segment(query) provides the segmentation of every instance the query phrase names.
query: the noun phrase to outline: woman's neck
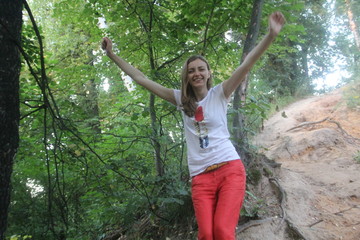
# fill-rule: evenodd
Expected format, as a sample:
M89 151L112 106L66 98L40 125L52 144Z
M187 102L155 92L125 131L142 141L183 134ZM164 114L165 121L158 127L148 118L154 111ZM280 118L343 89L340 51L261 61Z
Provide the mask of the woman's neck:
M199 102L205 98L207 96L208 90L207 88L203 88L199 89L194 89L195 97L196 97L196 101Z

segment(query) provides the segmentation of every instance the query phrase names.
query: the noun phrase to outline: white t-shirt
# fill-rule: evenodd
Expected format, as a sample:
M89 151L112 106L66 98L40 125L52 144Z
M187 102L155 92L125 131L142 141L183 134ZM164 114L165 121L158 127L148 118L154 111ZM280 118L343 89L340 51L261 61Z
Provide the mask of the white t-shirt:
M182 111L185 130L185 134L187 145L187 149L188 165L191 177L192 177L201 173L209 166L219 163L234 160L240 158L229 138L230 136L227 126L227 109L228 99L226 99L224 94L222 84L220 84L210 89L206 97L198 103L198 107L194 117L189 117ZM181 110L181 90L174 90L174 94L178 109Z

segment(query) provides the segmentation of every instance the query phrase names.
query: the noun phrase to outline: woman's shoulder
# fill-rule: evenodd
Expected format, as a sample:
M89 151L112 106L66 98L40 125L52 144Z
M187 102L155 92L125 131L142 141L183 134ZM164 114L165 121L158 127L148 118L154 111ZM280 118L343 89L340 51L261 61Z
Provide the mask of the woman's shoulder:
M211 88L215 91L219 91L219 89L222 89L222 81L221 83L214 86Z
M220 82L222 83L216 85L209 90L210 93L211 91L211 95L218 97L216 98L218 99L222 99L226 101L227 103L229 100L230 99L226 99L223 88L223 82Z
M218 84L212 87L212 88L208 91L211 92L214 94L222 94L223 92L223 87L221 82L220 84Z

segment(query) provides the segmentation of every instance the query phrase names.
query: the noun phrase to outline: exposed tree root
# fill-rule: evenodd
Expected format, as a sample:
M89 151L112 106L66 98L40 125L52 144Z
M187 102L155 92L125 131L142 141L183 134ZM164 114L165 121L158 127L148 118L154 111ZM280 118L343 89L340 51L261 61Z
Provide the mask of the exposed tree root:
M308 122L304 122L300 124L299 125L289 129L285 132L288 132L294 130L298 128L301 128L306 127L311 125L315 125L326 121L329 119L328 117L324 119L319 121Z
M123 235L121 230L116 230L110 233L108 233L106 237L102 238L102 240L118 240L122 239L122 237Z
M239 226L236 231L236 234L238 234L244 231L249 228L263 224L269 222L273 221L273 220L277 218L272 217L270 218L263 219L257 220L252 220L244 224Z
M334 214L340 216L342 216L342 214L355 208L359 208L359 206L357 205L353 205L353 206L347 209L342 210L338 212L332 214ZM325 220L321 219L317 221L307 226L310 228L324 221ZM352 226L359 225L360 223L360 222L352 225L348 225L348 226Z
M307 226L310 228L324 221L325 220L320 219L322 220L319 220L316 222L309 225Z
M357 205L353 205L353 206L347 209L339 211L340 212L333 213L336 215L337 215L341 216L342 214L343 213L344 213L351 210L355 208L359 208L359 206Z
M290 220L286 219L285 220L290 231L293 238L293 239L297 239L308 240L302 233L300 229L293 224Z
M303 234L301 230L292 223L287 217L284 205L285 204L285 200L286 192L280 184L277 178L269 178L270 183L272 183L279 191L280 192L279 199L281 211L281 219L275 231L279 231L279 230L285 221L286 223L288 231L288 232L292 237L294 239L308 240ZM238 234L244 231L249 228L273 221L274 220L279 218L276 217L272 217L268 218L259 220L252 220L238 227L236 231L237 235ZM313 224L314 225L318 223Z
M281 193L279 197L280 205L282 212L282 219L277 228L276 231L278 231L282 225L284 221L286 222L291 234L296 239L300 239L307 240L307 238L302 234L301 230L294 225L287 217L286 212L284 206L284 202L286 194L286 192L282 187L279 182L276 178L269 178L269 180L274 186L278 188L279 192Z
M280 192L281 193L279 197L280 205L280 206L282 213L281 220L276 230L277 231L278 231L286 218L286 214L284 206L284 200L286 195L285 191L280 184L276 178L269 178L269 181L274 185L275 185Z
M300 128L302 128L318 124L322 123L327 121L328 122L335 124L336 124L341 133L346 137L346 139L350 140L353 144L354 142L360 142L360 139L358 138L356 138L351 135L344 130L339 122L335 121L328 117L327 117L323 119L324 120L309 122L304 122L300 124L299 125L289 129L285 132L287 132Z

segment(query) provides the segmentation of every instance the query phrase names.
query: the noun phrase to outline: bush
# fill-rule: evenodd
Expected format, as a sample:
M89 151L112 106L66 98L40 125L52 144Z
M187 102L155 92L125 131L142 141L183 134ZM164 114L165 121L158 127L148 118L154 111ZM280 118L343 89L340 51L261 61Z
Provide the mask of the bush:
M355 82L354 82L345 87L344 92L344 97L346 101L347 106L351 109L360 111L360 80Z
M358 152L354 155L354 161L355 159L356 163L360 164L360 151L356 151Z

